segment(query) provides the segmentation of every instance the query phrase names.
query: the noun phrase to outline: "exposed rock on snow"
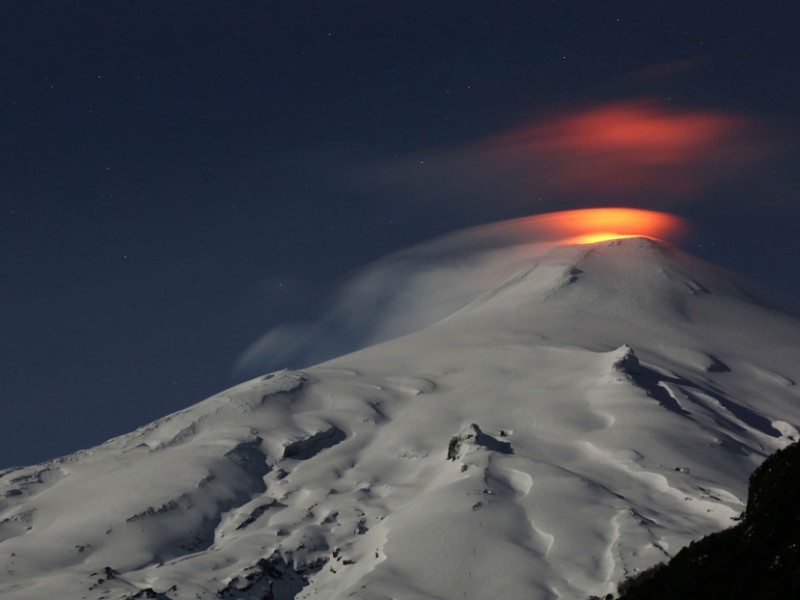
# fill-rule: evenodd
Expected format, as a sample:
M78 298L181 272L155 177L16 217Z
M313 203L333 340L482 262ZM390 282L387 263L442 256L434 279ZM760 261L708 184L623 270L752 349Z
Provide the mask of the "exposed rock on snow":
M311 458L323 450L336 444L344 440L346 436L343 431L334 426L330 427L306 437L290 443L285 448L283 454L283 458L292 458L300 460L305 460Z
M631 347L625 344L611 353L612 363L612 369L621 373L629 375L635 375L641 373L641 366L638 358Z
M481 430L476 424L471 424L460 432L449 441L447 452L447 460L461 460L464 456L472 451L488 450L505 454L512 454L511 444L506 441L501 441L485 434Z

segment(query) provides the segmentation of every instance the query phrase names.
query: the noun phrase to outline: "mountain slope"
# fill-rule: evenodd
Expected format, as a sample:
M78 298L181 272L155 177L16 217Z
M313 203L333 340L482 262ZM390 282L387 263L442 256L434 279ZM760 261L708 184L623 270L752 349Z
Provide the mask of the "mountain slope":
M622 584L620 600L655 600L685 597L713 598L720 597L732 600L777 600L800 597L800 515L797 510L800 499L800 443L795 443L768 458L751 476L747 509L741 522L734 527L711 535L685 548L667 565L661 564Z
M797 439L800 422L800 322L758 303L724 272L663 243L638 238L555 249L509 281L433 327L299 372L281 371L250 381L101 446L41 465L0 472L0 594L4 598L248 598L581 598L613 592L618 581L673 555L691 540L728 526L743 509L748 475L769 454Z

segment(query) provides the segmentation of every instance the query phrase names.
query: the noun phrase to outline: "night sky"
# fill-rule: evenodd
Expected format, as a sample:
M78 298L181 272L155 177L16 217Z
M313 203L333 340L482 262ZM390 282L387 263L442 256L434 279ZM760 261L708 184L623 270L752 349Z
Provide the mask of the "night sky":
M205 398L239 381L233 367L243 351L271 327L318 317L337 286L360 267L391 252L467 227L554 210L616 205L670 211L695 223L683 247L791 297L800 297L798 270L800 213L797 133L800 102L800 5L794 2L514 2L148 1L28 1L2 2L0 25L0 204L2 296L0 318L0 467L35 462L91 446ZM645 138L604 152L620 129Z

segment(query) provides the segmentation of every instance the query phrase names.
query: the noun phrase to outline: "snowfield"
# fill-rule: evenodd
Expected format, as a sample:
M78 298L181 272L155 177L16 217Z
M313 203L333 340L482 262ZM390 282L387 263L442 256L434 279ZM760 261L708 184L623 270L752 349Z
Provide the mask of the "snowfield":
M800 322L761 303L723 271L662 242L633 238L553 249L510 280L439 323L418 332L298 372L280 371L254 379L100 446L39 465L0 472L0 595L4 600L161 598L166 599L501 599L505 600L586 599L615 591L620 579L668 558L693 539L730 526L743 509L749 474L767 455L797 439L800 414Z

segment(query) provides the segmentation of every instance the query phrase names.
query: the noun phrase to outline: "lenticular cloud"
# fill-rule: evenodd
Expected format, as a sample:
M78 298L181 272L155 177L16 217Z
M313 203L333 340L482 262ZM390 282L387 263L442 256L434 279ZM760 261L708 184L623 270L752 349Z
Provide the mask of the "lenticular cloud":
M545 187L561 193L639 195L642 199L654 193L684 196L701 190L727 176L743 165L759 160L772 153L773 144L756 119L737 113L677 107L645 98L591 106L549 115L488 139L479 145L478 152L487 163L521 176L537 188Z
M563 211L499 222L465 230L398 252L368 265L341 287L327 313L317 321L279 326L266 332L239 357L235 368L239 375L250 375L276 368L308 366L342 354L410 333L443 319L467 304L483 292L499 285L544 251L562 243L577 243L586 236L601 234L605 237L641 235L662 238L673 236L687 225L680 218L659 212L620 208Z
M406 334L438 321L464 306L486 289L501 283L525 265L528 261L556 243L547 231L533 226L530 219L516 219L469 229L404 250L369 264L341 287L326 314L315 322L279 326L265 333L238 358L235 371L240 374L253 374L274 368L307 366L335 356Z

